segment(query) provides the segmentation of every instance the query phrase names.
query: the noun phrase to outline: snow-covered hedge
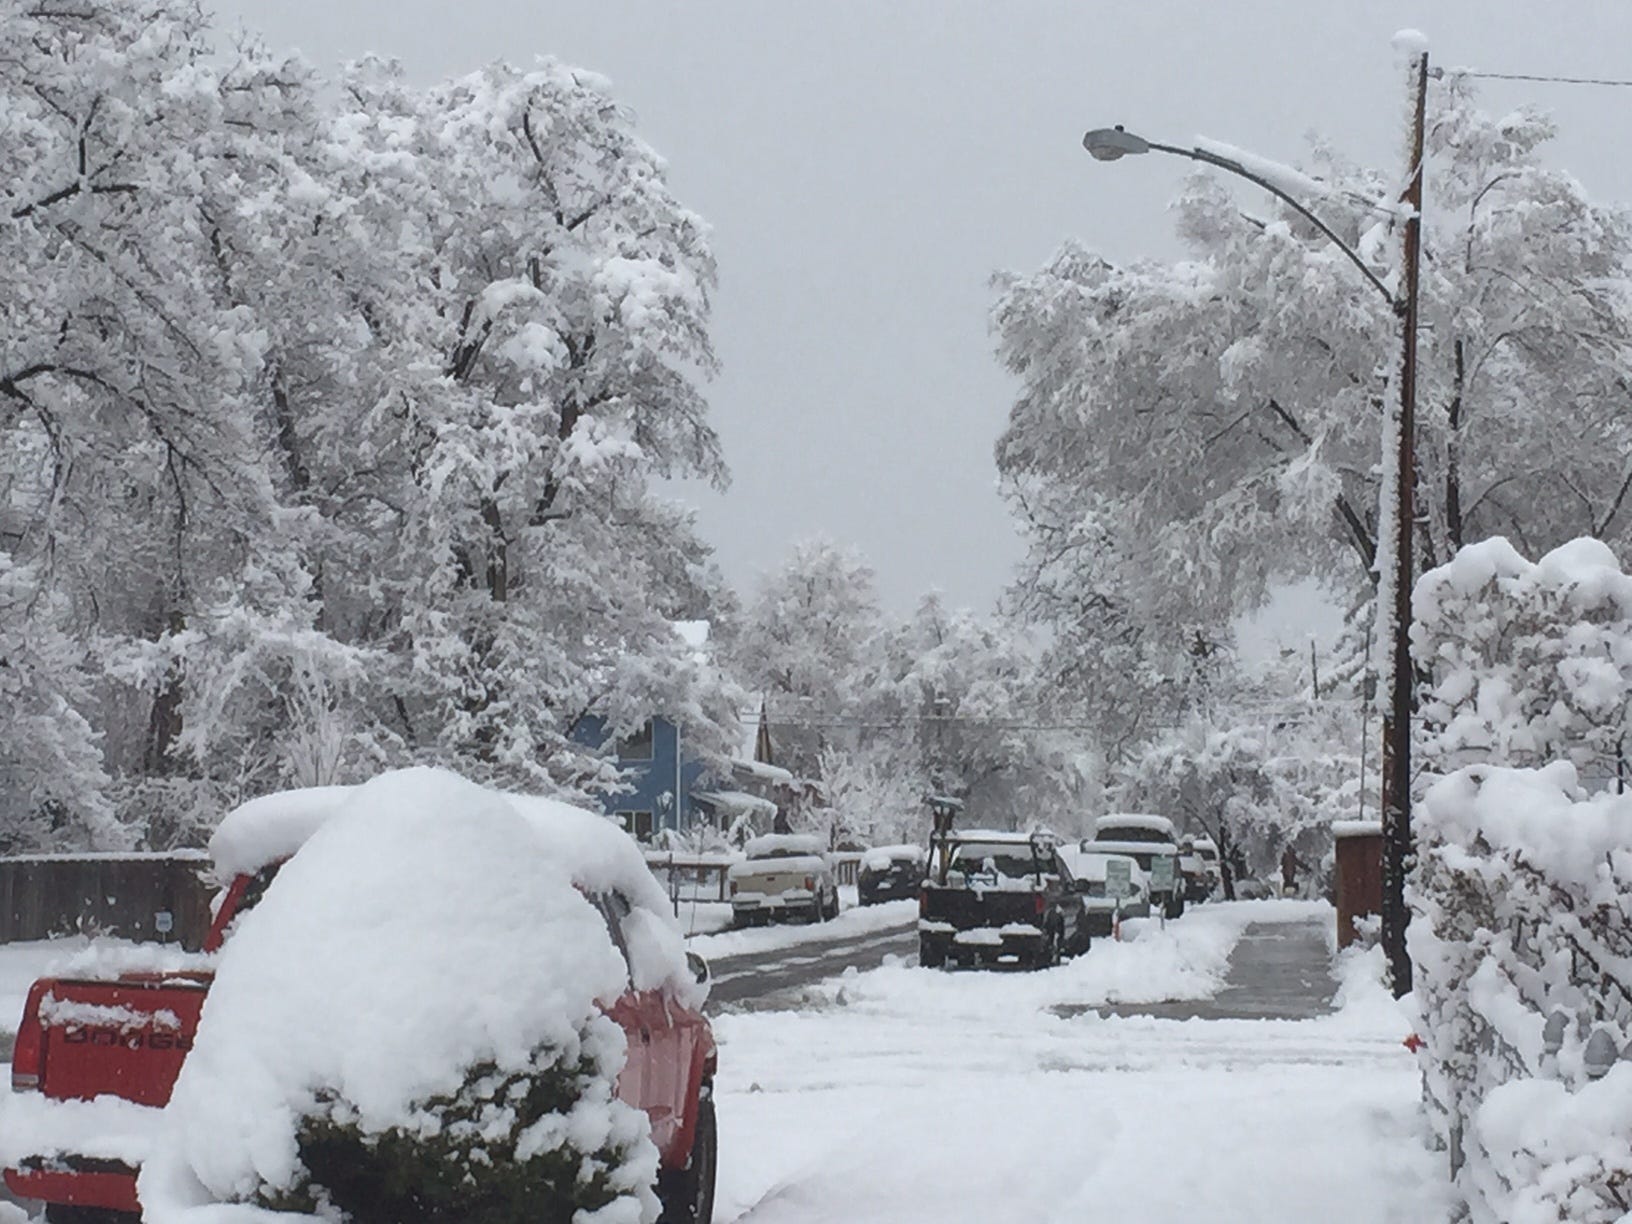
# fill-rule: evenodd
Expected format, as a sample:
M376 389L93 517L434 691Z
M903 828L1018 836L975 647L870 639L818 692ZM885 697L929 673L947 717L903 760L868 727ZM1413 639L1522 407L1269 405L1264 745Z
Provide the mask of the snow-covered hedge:
M1428 679L1423 702L1422 760L1434 781L1417 811L1411 943L1428 1105L1449 1148L1470 1216L1480 1224L1619 1220L1632 1206L1632 1067L1621 1064L1598 1080L1586 1074L1585 1044L1595 1031L1611 1058L1632 1033L1632 923L1625 898L1632 896L1632 796L1617 795L1632 682L1632 581L1603 542L1579 538L1531 564L1502 538L1467 547L1421 579L1414 591L1413 655ZM1553 1044L1544 1037L1549 1017L1557 1013Z
M1501 537L1463 548L1450 562L1425 574L1414 589L1413 651L1418 664L1432 675L1421 710L1428 731L1422 747L1427 768L1443 774L1472 763L1538 767L1559 759L1573 762L1590 785L1615 778L1632 690L1632 581L1603 542L1582 538L1554 550L1533 564Z
M1584 1054L1589 1034L1602 1028L1621 1049L1632 1034L1632 930L1626 898L1632 897L1632 796L1587 792L1569 761L1535 769L1473 765L1433 784L1419 808L1410 933L1426 1093L1433 1118L1449 1148L1471 1219L1479 1224L1619 1221L1632 1205L1632 1067L1624 1062L1599 1081L1587 1076ZM1557 1053L1549 1052L1543 1030L1555 1010L1568 1018ZM1492 685L1505 695L1525 685Z

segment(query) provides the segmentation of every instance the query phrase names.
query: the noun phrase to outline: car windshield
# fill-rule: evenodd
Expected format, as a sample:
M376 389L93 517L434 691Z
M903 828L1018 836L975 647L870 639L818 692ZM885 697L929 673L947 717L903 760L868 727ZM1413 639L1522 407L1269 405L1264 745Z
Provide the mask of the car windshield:
M1030 846L998 843L963 843L954 846L949 862L949 870L970 876L994 874L1001 877L1018 878L1033 875L1037 870Z

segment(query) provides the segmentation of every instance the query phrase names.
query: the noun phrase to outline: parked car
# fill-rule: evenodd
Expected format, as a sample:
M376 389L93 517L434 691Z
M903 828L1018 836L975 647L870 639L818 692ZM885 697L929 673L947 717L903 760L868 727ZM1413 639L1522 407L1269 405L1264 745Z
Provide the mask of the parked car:
M873 848L865 852L860 861L857 877L858 899L860 905L871 905L891 900L916 898L924 879L926 856L924 848L917 845L892 845Z
M817 923L836 917L841 909L833 865L820 839L809 835L771 834L752 839L744 846L745 860L732 864L728 874L734 926L741 927L794 917Z
M1221 891L1221 869L1216 846L1209 837L1187 835L1180 841L1180 870L1185 882L1185 898L1187 902L1197 903L1217 897Z
M1112 934L1116 921L1122 918L1146 918L1152 914L1148 879L1134 857L1085 849L1079 844L1061 846L1058 852L1083 898L1090 937L1105 937ZM1126 864L1130 892L1121 898L1110 896L1107 886L1108 868L1113 861Z
M1177 834L1172 821L1160 815L1136 813L1117 813L1100 817L1095 823L1094 836L1081 842L1082 849L1108 853L1125 854L1134 858L1150 880L1152 902L1170 919L1183 914L1185 899ZM1165 868L1157 867L1157 860L1171 860ZM1169 882L1164 884L1158 882L1164 871Z
M920 964L931 969L951 964L974 967L1007 964L1040 968L1057 964L1062 956L1076 956L1087 949L1091 938L1083 892L1057 853L1058 843L1052 836L1000 831L974 830L937 834L930 847L930 873L920 893Z
M212 989L217 951L231 945L233 926L275 888L281 868L300 854L308 837L334 817L354 818L348 794L368 787L327 787L263 797L228 813L211 844L218 870L229 881L221 892L202 954L180 955L173 949L136 949L129 955L147 971L96 973L40 979L29 990L12 1057L12 1089L30 1096L25 1113L40 1133L28 1133L43 1149L5 1170L4 1181L13 1195L43 1201L51 1224L138 1224L137 1166L109 1156L108 1144L140 1147L162 1131L158 1118L181 1074ZM551 866L540 882L569 896L572 886L590 904L628 970L638 946L643 980L601 1008L627 1035L627 1059L614 1087L617 1098L647 1113L659 1157L657 1189L667 1220L706 1224L711 1216L717 1146L712 1089L718 1057L709 1022L700 1009L708 967L683 951L678 928L670 940L654 933L659 925L673 928L673 917L633 841L597 814L526 796L498 796L455 778L456 794L473 794L520 815L531 832L525 844ZM391 924L372 910L358 937L370 948ZM413 770L400 784L423 794L427 780L451 778L441 771ZM367 1032L368 1018L349 1017L326 1028ZM336 871L330 836L316 862ZM576 948L560 972L572 975L585 952ZM65 1149L60 1136L71 1133L90 1150ZM541 936L535 955L550 958L555 947ZM467 892L482 885L467 876L451 881ZM211 1061L205 1077L235 1063ZM436 879L415 884L438 891ZM596 916L577 914L593 928ZM6 1137L15 1152L18 1135Z

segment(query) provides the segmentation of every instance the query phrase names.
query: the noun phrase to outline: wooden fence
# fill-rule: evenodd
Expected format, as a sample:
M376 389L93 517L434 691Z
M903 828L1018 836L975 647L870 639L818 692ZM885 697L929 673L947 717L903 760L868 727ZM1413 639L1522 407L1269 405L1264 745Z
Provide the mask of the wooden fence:
M42 940L77 933L102 933L132 940L176 943L191 950L200 947L211 923L210 902L214 889L203 881L210 861L202 851L180 851L168 853L78 854L0 857L0 943ZM671 897L683 901L729 901L728 869L740 855L677 855L648 851L647 863ZM836 877L841 884L854 884L860 853L838 853L833 856Z
M198 850L157 854L90 854L21 856L0 859L0 943L41 940L80 932L108 934L132 940L174 943L193 950L200 947L211 923L210 902L214 889L201 878L209 865L208 856Z

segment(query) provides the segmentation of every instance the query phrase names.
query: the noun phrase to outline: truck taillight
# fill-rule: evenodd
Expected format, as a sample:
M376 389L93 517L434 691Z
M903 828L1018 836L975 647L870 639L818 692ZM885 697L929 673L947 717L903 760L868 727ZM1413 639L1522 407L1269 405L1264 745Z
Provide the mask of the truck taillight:
M928 892L927 888L921 887L919 892L918 903L919 913L920 917L927 915L928 907Z
M814 876L806 876L804 882L804 888L808 891L814 891L816 883Z
M49 985L43 981L34 984L28 995L19 1031L16 1037L12 1054L11 1084L13 1091L34 1091L40 1089L43 1066L43 1041L44 1031L39 1015L41 1000Z
M735 896L738 891L738 882L732 879L729 883L729 892L731 896Z
M1044 914L1046 907L1046 899L1044 894L1039 893L1034 896L1034 906L1035 914L1040 917Z

